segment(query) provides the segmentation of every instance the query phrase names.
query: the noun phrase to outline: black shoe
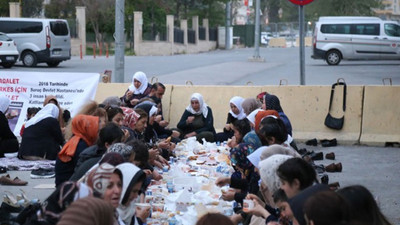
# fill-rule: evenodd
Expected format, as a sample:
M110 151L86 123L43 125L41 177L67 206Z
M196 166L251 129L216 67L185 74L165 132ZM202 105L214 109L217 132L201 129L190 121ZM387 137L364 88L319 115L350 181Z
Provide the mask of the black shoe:
M5 173L7 173L7 168L6 167L0 166L0 174Z
M304 155L308 153L307 149L303 148L301 149L300 150L299 148L298 153L303 156Z
M306 145L317 146L318 142L316 138L312 139L311 139L305 142Z
M30 175L31 178L34 179L43 179L54 178L55 176L54 168L38 168L40 169L32 170L32 171Z
M323 148L324 147L330 147L337 146L337 141L335 137L334 139L328 140L329 139L324 139L320 141Z
M306 155L309 155L313 161L319 160L323 160L323 154L322 152L316 153L312 151L313 152L311 152Z
M328 184L329 182L329 176L326 174L322 174L324 175L320 176L321 183L324 184Z

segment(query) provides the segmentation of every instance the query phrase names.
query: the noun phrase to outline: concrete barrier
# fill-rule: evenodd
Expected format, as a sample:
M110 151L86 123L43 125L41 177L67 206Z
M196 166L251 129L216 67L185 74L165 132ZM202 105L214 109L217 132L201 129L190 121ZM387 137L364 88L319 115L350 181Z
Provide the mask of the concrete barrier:
M284 38L271 38L269 41L268 46L271 47L281 47L286 48L286 39Z
M312 37L306 37L304 38L305 44L305 46L308 47L312 46ZM296 46L300 46L299 38L296 38Z
M400 86L365 86L362 125L362 132L360 140L361 144L376 145L383 145L387 142L400 142L400 106L399 102L400 96Z
M293 137L300 142L314 138L321 139L329 139L336 138L340 144L352 144L359 143L373 145L383 145L387 142L400 142L400 106L397 102L400 97L400 86L348 86L347 90L345 120L343 130L335 130L325 127L324 121L328 111L331 86L196 86L166 85L166 90L163 100L163 110L165 119L170 122L170 127L175 127L190 101L191 94L197 92L202 94L206 103L213 109L214 125L217 130L222 130L226 122L230 98L234 96L241 96L245 98L254 97L262 91L266 91L279 97L283 109L291 121L293 128ZM98 89L95 100L101 103L107 96L122 96L131 83L122 83L118 84L112 83L100 83ZM338 87L335 93L331 114L335 117L342 117L342 88Z
M263 91L266 91L279 97L283 109L285 113L289 118L292 124L293 130L293 137L300 142L314 138L321 139L331 139L336 138L339 143L350 144L358 143L360 135L362 110L363 86L348 86L347 89L346 109L344 126L342 130L334 130L329 128L324 125L324 121L328 111L331 86L269 86L263 87ZM338 118L343 115L342 110L343 89L339 86L335 91L335 95L332 107L331 115Z

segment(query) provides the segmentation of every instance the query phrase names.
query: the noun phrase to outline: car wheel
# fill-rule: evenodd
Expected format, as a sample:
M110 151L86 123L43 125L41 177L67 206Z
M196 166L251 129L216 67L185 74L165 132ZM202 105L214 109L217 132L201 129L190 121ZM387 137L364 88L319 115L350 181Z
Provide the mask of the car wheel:
M5 68L10 68L15 64L13 63L4 63L1 65Z
M56 67L61 63L58 61L54 61L56 62L47 62L48 67Z
M32 67L36 66L37 62L37 58L35 54L35 53L29 51L24 53L23 53L22 57L22 61L24 65L24 66L31 67Z
M338 65L340 63L341 59L341 55L339 51L335 50L330 50L332 51L328 51L326 55L326 61L328 64L329 65Z

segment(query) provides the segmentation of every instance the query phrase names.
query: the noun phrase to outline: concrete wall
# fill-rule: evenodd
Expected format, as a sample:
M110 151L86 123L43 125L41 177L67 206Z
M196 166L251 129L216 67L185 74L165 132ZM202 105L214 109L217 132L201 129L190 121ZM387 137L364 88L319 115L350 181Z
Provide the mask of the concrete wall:
M400 106L398 102L400 98L400 86L347 86L345 121L343 129L338 131L325 127L324 121L328 111L331 86L198 86L166 85L167 89L163 99L163 110L165 119L170 122L170 127L175 127L188 104L192 93L198 92L202 94L206 103L212 108L215 128L220 131L224 127L229 109L229 101L232 96L254 97L262 91L266 91L279 97L283 109L291 121L293 129L293 135L296 140L303 141L314 138L321 139L329 139L336 138L340 144L354 144L358 143L374 145L383 145L387 142L400 142ZM130 84L112 84L99 84L96 96L96 101L100 102L109 96L115 95L122 96ZM342 88L337 86L331 112L332 116L340 118L342 114Z
M360 142L363 144L377 145L381 145L386 142L400 142L400 86L366 86L364 96L362 131Z
M199 19L197 15L192 18L192 27L196 32L196 39L195 44L188 44L187 37L187 33L188 27L187 20L180 21L180 29L182 29L184 33L184 43L174 43L174 15L167 15L166 21L167 33L167 41L143 41L142 38L143 21L142 12L134 12L134 46L135 54L139 56L160 55L171 55L178 54L195 53L204 52L216 49L217 45L217 41L208 41L208 20L203 18L203 25L206 29L206 36L207 36L205 41L199 41Z
M17 18L21 17L21 10L20 3L18 2L9 2L9 13L11 18Z

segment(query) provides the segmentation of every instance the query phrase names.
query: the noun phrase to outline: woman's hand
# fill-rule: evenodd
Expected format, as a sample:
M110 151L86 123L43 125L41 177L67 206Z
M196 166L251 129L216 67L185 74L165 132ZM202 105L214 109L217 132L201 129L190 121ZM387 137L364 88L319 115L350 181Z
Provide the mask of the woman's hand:
M187 124L191 124L195 118L194 116L189 116L186 121Z
M239 214L233 214L230 218L230 219L233 223L234 224L236 225L243 220L242 216Z
M265 207L265 203L257 196L253 194L248 194L246 197L246 199L249 199L255 201L263 207Z
M161 115L157 115L154 120L156 122L160 124L161 120L162 122L162 116ZM162 125L160 125L160 126L161 126Z
M270 214L266 209L255 200L253 200L254 204L254 207L250 209L244 209L243 211L249 214L251 214L266 219Z
M234 199L234 197L236 193L236 191L232 189L230 189L224 192L223 193L221 197L223 200L228 201L233 201Z
M230 124L226 124L225 126L225 130L230 131L231 129L231 125Z
M136 209L136 217L141 219L143 221L141 222L146 222L146 220L150 215L150 206L144 207L137 206Z
M169 124L169 122L164 120L161 120L159 123L160 126L163 127L167 127Z
M122 130L124 134L121 141L122 142L124 143L125 142L129 139L130 135L129 131L126 129L122 129Z
M221 187L226 185L229 184L230 184L230 178L228 177L219 177L215 182L216 185Z
M134 99L130 100L131 105L136 105L139 101L139 99Z
M237 141L235 136L233 136L231 140L227 142L227 145L231 148L233 148L237 146Z
M174 130L173 129L172 134L171 136L175 138L179 138L181 134L179 131Z

